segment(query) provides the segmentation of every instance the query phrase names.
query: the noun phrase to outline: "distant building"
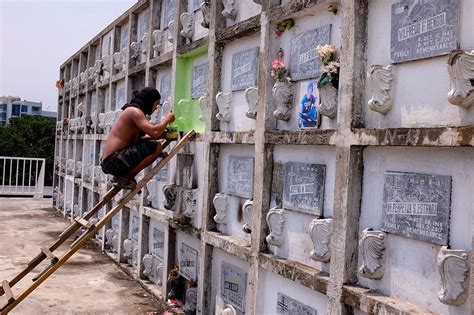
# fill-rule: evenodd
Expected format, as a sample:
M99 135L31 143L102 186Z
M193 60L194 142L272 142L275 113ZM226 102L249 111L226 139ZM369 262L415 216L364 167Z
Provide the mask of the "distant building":
M19 97L7 96L0 96L0 126L4 126L9 124L10 118L15 117L20 117L26 115L39 115L52 118L57 118L57 112L46 111L42 111L42 102L33 102L25 100L21 100Z

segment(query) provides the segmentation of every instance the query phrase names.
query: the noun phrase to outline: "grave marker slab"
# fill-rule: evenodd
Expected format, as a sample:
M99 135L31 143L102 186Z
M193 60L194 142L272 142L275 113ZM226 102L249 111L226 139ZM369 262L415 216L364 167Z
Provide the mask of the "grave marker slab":
M232 55L231 82L231 90L233 91L242 90L249 87L256 86L257 82L258 62L258 54L259 50L258 46L253 48L247 49L236 53Z
M254 159L249 157L230 156L228 161L227 188L227 193L236 196L246 198L252 198L253 192L253 177Z
M134 214L133 214L131 222L131 238L134 242L138 242L139 238L139 222L140 220L138 215Z
M122 25L120 29L120 52L126 47L128 47L128 38L129 28L127 23L126 25Z
M167 164L158 172L156 176L156 180L164 182L167 182L168 178L169 168L169 164Z
M237 267L229 263L223 261L221 267L221 295L225 302L232 305L240 311L245 312L246 287L247 281L247 275L244 271Z
M197 280L198 264L198 252L194 249L186 244L182 243L180 251L180 262L179 260L180 273L188 280L192 279Z
M161 95L162 100L165 101L169 100L171 96L171 73L170 71L166 71L165 74L162 75L160 81L160 86L159 91Z
M299 34L292 39L290 61L290 71L292 80L301 80L313 78L318 78L320 75L320 64L316 49L317 45L322 45L329 44L330 38L331 25L325 25L309 31Z
M283 208L312 214L320 216L322 215L324 196L325 175L326 167L325 165L294 162L286 162L284 166Z
M152 252L152 256L153 255L162 259L163 259L164 255L164 248L165 236L164 232L153 226Z
M208 63L204 63L204 64L197 65L192 68L191 94L192 99L193 98L198 98L207 94L208 78Z
M137 39L139 41L141 41L144 34L147 32L149 23L150 11L147 9L139 14L138 20Z
M283 195L283 163L279 162L275 162L273 165L273 174L272 179L271 192L272 196L275 201L276 205L277 208L281 208L283 207L282 203Z
M194 155L190 154L185 154L179 153L177 156L177 168L176 185L186 188L191 189L193 185L193 169Z
M458 48L459 36L459 0L436 0L424 1L404 0L392 5L391 12L391 58L394 63L420 59L447 54L452 50Z
M277 306L276 310L277 314L288 315L292 314L305 315L317 315L317 311L314 309L281 293L278 293L277 298Z
M163 0L164 6L163 26L163 29L169 28L168 27L169 22L175 19L176 9L176 0L165 0L164 2Z
M382 230L388 232L419 240L425 241L441 245L448 245L448 233L450 212L451 194L451 176L432 175L411 173L386 172L385 178L383 198L382 219L383 225Z

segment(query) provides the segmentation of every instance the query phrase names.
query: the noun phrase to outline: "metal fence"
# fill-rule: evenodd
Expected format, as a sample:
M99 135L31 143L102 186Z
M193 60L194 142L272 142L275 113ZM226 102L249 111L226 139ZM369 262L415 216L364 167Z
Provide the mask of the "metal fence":
M33 196L36 198L42 198L44 193L45 164L45 158L7 157L0 156L0 195L18 195Z

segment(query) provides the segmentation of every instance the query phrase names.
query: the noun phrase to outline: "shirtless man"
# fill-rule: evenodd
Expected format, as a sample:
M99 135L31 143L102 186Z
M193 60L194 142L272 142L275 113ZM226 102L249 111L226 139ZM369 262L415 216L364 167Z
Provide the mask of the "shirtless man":
M160 142L156 141L164 136L167 125L174 121L175 117L173 113L169 113L160 123L156 124L149 122L145 115L151 115L159 105L161 97L159 92L154 88L146 87L133 97L130 102L122 107L123 111L114 125L108 137L101 160L101 166L104 173L113 175L113 184L122 188L130 189L134 189L136 185L135 176L142 170L154 162L157 158L166 156L166 152L163 152Z

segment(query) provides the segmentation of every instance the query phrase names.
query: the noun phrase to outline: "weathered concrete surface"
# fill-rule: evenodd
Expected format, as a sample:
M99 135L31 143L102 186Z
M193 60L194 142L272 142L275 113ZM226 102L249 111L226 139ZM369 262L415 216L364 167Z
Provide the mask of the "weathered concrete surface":
M135 314L144 314L148 311L156 311L161 314L158 304L135 282L134 282L105 256L101 254L93 243L89 243L77 253L62 267L13 310L10 314ZM50 246L60 233L68 226L68 222L58 213L51 209L51 199L45 199L37 200L25 198L0 198L0 280L9 280L24 268L31 258L37 255L41 246ZM31 282L31 278L46 267L46 261L34 270L36 271L13 287L13 293L17 294ZM71 241L64 244L55 253L58 257L69 247ZM1 296L0 305L5 305L5 297Z

